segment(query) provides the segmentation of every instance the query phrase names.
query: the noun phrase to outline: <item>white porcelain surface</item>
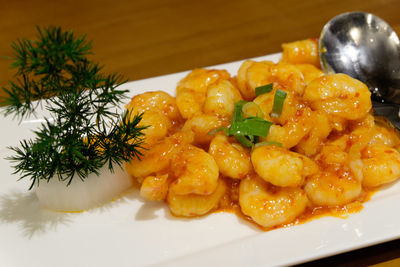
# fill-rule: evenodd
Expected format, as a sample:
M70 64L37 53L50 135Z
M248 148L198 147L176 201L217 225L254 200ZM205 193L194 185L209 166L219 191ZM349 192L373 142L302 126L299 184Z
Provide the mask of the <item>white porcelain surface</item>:
M298 263L398 238L400 237L400 214L397 207L400 202L400 181L388 186L373 196L361 212L352 214L345 219L330 217L325 217L292 227L263 232L253 225L229 213L218 213L195 219L184 219L171 216L165 203L145 202L134 189L122 198L96 209L81 213L58 213L40 208L34 192L27 191L30 183L24 180L17 181L9 162L3 159L11 153L6 147L18 145L18 141L31 135L30 129L36 125L43 113L39 113L37 119L25 121L20 125L10 119L0 118L0 168L1 172L0 183L0 266L14 267L59 266L97 266L192 266L252 266L285 265ZM122 87L131 89L131 95L150 90L164 90L172 94L178 80L184 76L186 72L127 83ZM236 73L241 62L235 62L218 66L229 70L232 74ZM276 54L258 59L277 60L280 56Z

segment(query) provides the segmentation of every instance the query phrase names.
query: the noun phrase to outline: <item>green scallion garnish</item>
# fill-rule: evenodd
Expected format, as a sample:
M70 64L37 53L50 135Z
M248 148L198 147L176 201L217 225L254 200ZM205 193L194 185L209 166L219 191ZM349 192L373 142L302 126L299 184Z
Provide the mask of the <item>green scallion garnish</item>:
M259 117L251 117L245 118L243 115L243 108L248 102L241 100L235 104L234 114L229 128L224 127L220 127L214 130L209 133L210 135L214 134L219 131L224 131L228 136L230 135L235 136L238 141L245 147L253 147L256 142L258 141L258 137L267 137L270 127L273 123L265 120Z
M208 133L209 135L213 135L218 132L220 131L224 131L228 136L229 134L229 129L223 126L218 128L217 128L213 130Z
M249 148L254 146L254 144L248 137L239 135L234 136L236 137L236 138L239 142L239 143L245 147L249 147Z
M286 98L287 94L286 92L281 90L277 89L275 93L274 100L274 102L271 114L270 115L270 116L275 117L279 117L282 111L285 98Z
M264 142L260 142L255 144L255 148L262 146L268 146L275 145L281 147L282 147L282 144L278 142L268 141L262 141Z
M245 117L254 117L263 118L263 113L259 105L258 105L254 102L248 102L244 104L242 108L242 112Z
M230 128L229 131L231 135L240 135L251 136L249 135L266 137L269 131L270 127L273 123L260 118L254 117L250 117L238 122L232 123Z
M256 97L262 94L268 93L268 92L272 91L273 87L273 84L271 83L269 84L258 87L255 88L255 93Z

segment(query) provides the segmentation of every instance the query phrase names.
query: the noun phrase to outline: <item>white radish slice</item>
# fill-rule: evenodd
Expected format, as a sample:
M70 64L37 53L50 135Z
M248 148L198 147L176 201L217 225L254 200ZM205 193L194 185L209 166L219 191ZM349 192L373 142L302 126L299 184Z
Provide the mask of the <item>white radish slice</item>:
M92 172L84 181L75 176L70 185L66 187L67 181L61 182L55 177L48 182L44 181L40 181L39 185L35 187L36 194L42 207L57 211L82 211L90 209L103 204L125 191L133 185L132 179L126 171L118 166L114 166L114 173L110 172L107 166L105 166L100 169L100 175L98 176Z

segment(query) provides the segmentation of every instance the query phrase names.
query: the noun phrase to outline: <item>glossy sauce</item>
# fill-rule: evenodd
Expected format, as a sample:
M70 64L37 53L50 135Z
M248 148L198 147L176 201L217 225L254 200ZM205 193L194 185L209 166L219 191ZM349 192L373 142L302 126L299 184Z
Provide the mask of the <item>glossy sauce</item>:
M360 212L363 208L363 204L371 199L372 195L380 189L364 189L358 199L351 203L345 205L328 207L330 206L322 206L308 207L303 214L302 214L293 221L287 224L278 225L271 228L265 228L254 222L250 217L243 214L238 203L239 195L239 190L240 180L234 180L220 176L226 182L228 189L220 203L219 207L213 212L227 212L232 213L244 220L248 221L264 232L279 228L288 227L308 222L308 221L326 216L331 216L339 218L346 219L350 214Z
M361 211L364 203L369 200L379 185L399 176L400 172L384 172L388 169L395 171L400 170L400 154L395 149L400 149L400 139L396 130L385 120L373 117L371 113L370 92L364 84L342 74L324 76L314 63L316 45L315 40L307 40L294 44L292 53L302 49L308 53L293 54L298 63L305 64L301 68L288 62L279 63L246 61L240 66L237 76L231 78L225 70L195 69L178 83L176 99L157 91L135 96L132 101L142 106L132 108L147 110L156 108L158 112L169 116L179 110L180 114L172 116L172 125L160 140L155 130L156 143L148 146L149 152L145 154L141 162L133 161L127 170L149 194L146 199L153 200L151 196L159 194L161 187L141 182L149 177L153 179L166 174L168 178L164 185L169 188L163 199L175 216L191 217L202 216L210 212L230 212L266 231L277 228L299 224L324 216L346 218L349 214ZM266 141L282 144L282 148L274 146L265 149L256 147L254 151L240 146L234 137L220 138L220 132L214 136L207 134L222 127L229 127L233 105L242 99L254 101L261 109L267 120L275 122L269 131ZM287 89L286 107L278 119L269 118L274 98L272 94L254 98L255 88L272 82L275 88ZM178 183L182 179L195 190L179 190ZM373 180L377 173L388 174L389 180ZM365 172L370 178L367 187L363 187ZM306 81L302 70L314 78ZM166 99L155 104L147 99ZM200 151L193 156L189 151ZM288 56L287 61L293 60Z
M348 218L349 214L360 212L363 208L363 203L369 201L374 194L379 191L380 187L372 188L363 188L359 197L350 203L344 205L332 206L316 206L309 203L309 205L303 213L290 223L283 224L268 228L258 225L253 219L242 212L239 203L239 188L241 180L237 179L231 179L220 174L219 179L221 179L227 184L227 189L217 208L211 212L227 212L232 213L244 220L254 225L262 231L268 231L279 228L288 227L308 222L314 219L318 219L325 216L331 216L344 219ZM321 169L331 168L335 172L336 176L345 178L349 176L350 170L346 169L343 165L331 166L325 163L323 159L315 160ZM399 136L399 132L384 118L376 118L377 123L388 129L388 135ZM350 133L350 131L344 131L340 132L332 132L326 141L332 141L337 140ZM346 147L349 148L353 145L354 140L349 137L346 141ZM196 146L208 152L208 145L206 144ZM176 131L182 127L183 123L177 123L174 125ZM169 168L169 176L171 181L175 179ZM171 214L177 217L181 217L173 214ZM197 218L202 216L193 216ZM182 166L185 166L184 162Z

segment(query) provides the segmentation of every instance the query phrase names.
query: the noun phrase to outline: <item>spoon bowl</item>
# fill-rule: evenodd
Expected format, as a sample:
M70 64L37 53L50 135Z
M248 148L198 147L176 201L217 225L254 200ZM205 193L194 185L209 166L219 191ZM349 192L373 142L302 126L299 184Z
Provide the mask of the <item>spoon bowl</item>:
M380 102L396 104L400 104L400 42L398 37L388 23L373 14L362 12L350 12L336 16L325 25L321 33L319 43L321 66L325 73L344 73L365 83L369 88L372 93L372 98L375 102Z

